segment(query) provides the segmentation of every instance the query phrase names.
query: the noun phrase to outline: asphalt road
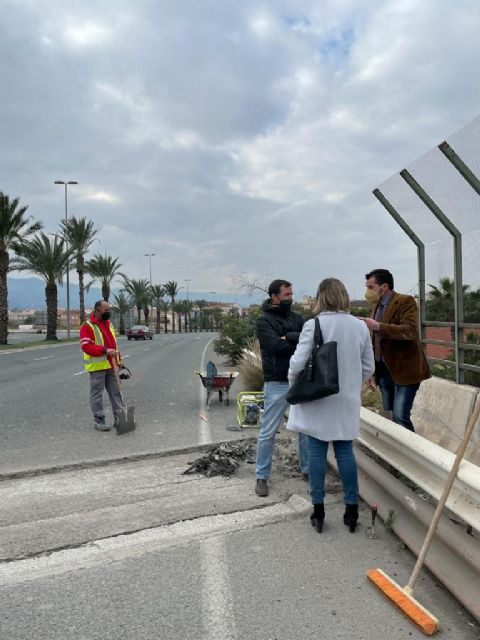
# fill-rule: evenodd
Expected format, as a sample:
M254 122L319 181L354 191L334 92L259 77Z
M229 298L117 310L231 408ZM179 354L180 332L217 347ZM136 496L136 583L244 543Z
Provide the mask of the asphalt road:
M81 351L76 343L0 352L0 474L31 469L39 469L183 448L225 439L243 437L244 433L229 430L236 427L235 402L228 407L219 403L217 396L212 401L209 413L205 408L205 392L195 370L203 369L210 358L221 368L221 359L212 350L214 334L210 333L156 335L152 341L129 341L120 337L120 348L134 376L122 386L126 403L135 406L137 431L118 437L114 430L106 433L95 432L89 405L89 376L84 371ZM105 394L106 419L112 423L110 405ZM238 389L236 380L232 389L233 400Z

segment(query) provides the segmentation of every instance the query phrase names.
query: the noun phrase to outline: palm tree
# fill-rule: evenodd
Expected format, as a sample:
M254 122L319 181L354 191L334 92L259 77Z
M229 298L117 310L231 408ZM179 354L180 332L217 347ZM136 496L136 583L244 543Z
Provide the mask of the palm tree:
M178 322L178 332L181 333L182 331L181 318L182 320L182 313L184 310L183 301L179 300L181 301L176 301L174 305L174 310L177 314Z
M112 258L112 256L96 254L93 258L86 263L85 268L86 272L94 279L85 287L87 291L95 281L99 282L101 284L102 292L102 296L105 301L109 301L111 283L116 276L120 274L121 265L118 261L118 258Z
M178 293L180 289L177 282L173 281L168 281L164 286L165 292L171 299L172 321L172 332L175 333L175 298Z
M57 283L61 284L72 254L71 250L66 247L65 241L57 236L52 240L46 234L42 233L31 240L25 240L17 251L18 257L13 260L14 268L20 271L29 271L41 277L46 282L45 291L47 311L47 329L46 340L56 340L58 304Z
M159 334L160 332L160 313L162 309L162 303L165 302L163 298L165 294L165 291L162 285L152 285L150 288L152 296L152 302L156 309L156 333Z
M119 331L120 335L125 335L125 328L124 317L125 313L131 309L130 301L124 292L122 291L114 295L114 307L117 311L119 315Z
M9 250L15 251L28 237L42 228L41 222L33 222L31 216L26 216L27 206L19 206L19 198L15 198L10 200L9 196L0 191L0 344L7 344L8 332L8 290L7 275L10 268L10 259Z
M169 319L167 315L170 306L168 302L169 301L167 301L163 299L160 304L160 310L163 312L164 316L164 331L166 335L168 331L168 325Z
M73 216L66 221L62 219L61 228L63 236L67 241L73 252L76 262L76 268L79 280L80 325L85 321L84 281L85 263L85 255L92 244L97 233L93 221L86 218L77 218Z
M141 322L141 311L144 310L145 316L145 323L148 327L148 307L151 297L149 281L144 279L129 279L127 276L123 275L124 281L124 289L129 295L131 304L137 307L137 321L139 325Z
M192 332L192 330L191 313L193 308L193 305L192 301L188 300L184 300L183 303L183 310L185 313L185 332L190 331L188 332Z
M207 301L202 299L203 300L199 300L195 301L195 305L199 310L199 324L200 332L201 330L206 328L204 318L204 310L208 307L208 303Z
M215 330L218 330L222 325L222 320L223 312L221 308L217 307L216 307L212 309L213 322L214 324Z

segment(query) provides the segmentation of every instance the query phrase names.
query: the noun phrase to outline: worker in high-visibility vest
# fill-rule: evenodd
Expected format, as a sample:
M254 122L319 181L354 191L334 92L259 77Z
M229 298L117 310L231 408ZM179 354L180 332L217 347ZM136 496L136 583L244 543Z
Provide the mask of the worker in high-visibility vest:
M103 408L103 389L107 390L110 400L115 421L118 413L123 410L124 406L113 368L113 360L116 359L118 366L122 368L114 329L109 320L110 316L110 304L103 299L95 303L93 312L87 321L83 323L80 329L80 343L84 356L85 369L90 373L90 400L94 421L94 428L100 431L110 431L111 426L107 425Z

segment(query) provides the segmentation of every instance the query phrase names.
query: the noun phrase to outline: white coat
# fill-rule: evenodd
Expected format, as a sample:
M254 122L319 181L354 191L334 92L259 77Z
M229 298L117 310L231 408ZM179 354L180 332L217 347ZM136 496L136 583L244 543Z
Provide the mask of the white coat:
M331 396L310 402L290 406L287 426L290 430L305 433L323 441L342 440L352 440L358 436L359 429L362 383L374 374L375 364L370 334L365 323L346 312L323 312L318 315L324 342L336 341L339 379L339 393ZM314 343L314 319L305 323L295 352L290 361L288 379L291 387L308 360Z

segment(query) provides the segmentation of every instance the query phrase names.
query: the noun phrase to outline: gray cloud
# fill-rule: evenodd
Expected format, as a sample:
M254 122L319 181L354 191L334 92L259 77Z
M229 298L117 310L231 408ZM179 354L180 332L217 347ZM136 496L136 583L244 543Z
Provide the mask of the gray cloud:
M480 11L475 0L414 2L410 0L357 2L251 1L116 2L87 0L80 2L1 0L2 14L9 17L0 25L0 79L3 90L0 105L0 189L21 199L53 232L63 214L63 192L52 183L57 178L79 180L69 191L70 213L90 216L100 228L98 249L119 257L126 272L135 277L147 276L146 252L154 252L153 271L156 281L191 279L191 290L232 290L232 276L241 272L279 274L293 280L298 292L313 293L320 278L330 274L343 278L353 295L361 295L364 272L373 266L389 266L397 275L398 289L409 290L416 284L415 250L370 193L372 189L477 115L480 87L472 79L480 51ZM448 275L441 260L432 259L431 276Z

